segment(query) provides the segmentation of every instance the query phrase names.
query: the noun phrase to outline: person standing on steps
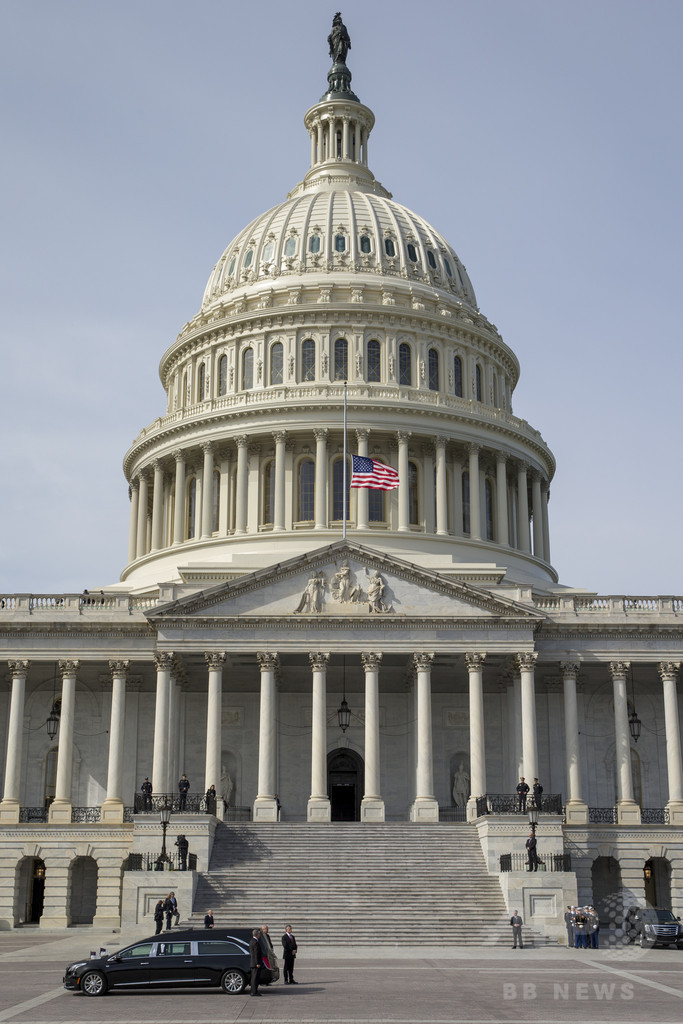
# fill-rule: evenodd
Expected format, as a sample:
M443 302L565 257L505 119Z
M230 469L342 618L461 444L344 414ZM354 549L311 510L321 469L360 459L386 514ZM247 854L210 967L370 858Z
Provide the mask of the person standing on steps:
M160 899L157 903L154 912L154 920L156 925L156 929L155 933L156 935L160 934L163 928L164 918L164 900Z
M282 937L282 942L284 958L284 984L298 984L293 978L293 972L294 962L297 952L297 943L292 931L292 926L288 923L285 927L285 931Z
M525 844L528 856L528 871L538 871L538 866L537 841L533 830L530 832Z
M212 929L214 926L214 919L213 914L210 908L205 915L204 920L204 929Z
M517 909L515 909L509 923L512 925L513 943L512 949L516 949L518 944L520 949L523 949L522 929L523 921Z
M263 964L263 960L261 946L261 930L257 928L253 930L249 948L250 952L250 959L251 977L250 981L251 989L250 996L259 996L262 994L258 991L260 979L260 975Z

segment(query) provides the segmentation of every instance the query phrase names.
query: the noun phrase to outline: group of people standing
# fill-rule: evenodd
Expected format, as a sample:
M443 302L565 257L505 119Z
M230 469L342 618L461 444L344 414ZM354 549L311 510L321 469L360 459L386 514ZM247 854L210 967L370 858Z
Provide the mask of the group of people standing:
M155 934L159 934L162 930L165 917L166 923L166 931L172 928L173 919L175 916L175 924L178 925L180 916L176 896L172 890L165 899L160 899L155 906L154 919L156 926L156 930Z
M254 928L250 942L250 996L260 996L259 988L261 971L264 965L264 948L272 948L268 932L268 926L264 925L260 928ZM294 962L297 954L297 943L292 931L292 926L288 924L282 937L282 942L284 958L284 984L297 984L293 977Z
M519 813L526 813L528 795L531 790L533 797L534 805L537 810L541 811L543 787L539 782L538 778L534 778L532 787L526 782L524 777L520 777L520 780L516 787L517 801L517 808Z
M598 915L593 906L578 907L568 906L564 916L567 933L567 945L571 948L585 948L599 949L599 939L600 923Z

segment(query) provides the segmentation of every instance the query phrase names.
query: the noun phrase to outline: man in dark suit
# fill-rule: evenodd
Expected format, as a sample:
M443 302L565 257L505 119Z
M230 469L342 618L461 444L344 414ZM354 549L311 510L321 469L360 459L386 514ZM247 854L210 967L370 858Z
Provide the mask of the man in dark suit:
M538 871L537 841L533 831L531 831L525 845L528 853L528 871Z
M213 914L211 909L209 909L204 918L204 927L207 929L212 929L214 926L214 921Z
M541 807L543 788L539 782L538 778L534 778L534 782L532 787L535 806L540 812Z
M143 795L142 800L143 805L142 808L143 813L149 813L152 809L152 795L153 789L152 784L147 776L145 779L141 787L141 791Z
M187 795L190 788L190 783L185 773L183 774L178 784L179 797L178 806L179 811L184 811L186 808Z
M263 959L260 940L262 935L259 928L253 930L249 948L250 952L250 957L251 979L250 978L251 989L250 996L260 996L259 989L260 975L263 964Z
M297 947L297 943L292 931L292 927L288 924L282 937L282 942L284 957L284 984L298 984L293 978L293 970Z
M516 949L519 944L519 949L523 949L522 929L523 923L522 917L519 914L518 910L515 909L510 921L513 937L513 944L512 948Z
M524 777L521 777L516 789L518 800L518 811L524 813L526 812L527 795L529 791L529 786L525 781Z

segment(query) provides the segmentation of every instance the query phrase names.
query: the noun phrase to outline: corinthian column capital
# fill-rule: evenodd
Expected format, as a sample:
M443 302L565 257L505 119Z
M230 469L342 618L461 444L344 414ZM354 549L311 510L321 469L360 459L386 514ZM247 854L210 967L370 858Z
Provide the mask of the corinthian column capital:
M675 680L677 677L680 666L680 662L660 662L658 665L658 672L662 681L673 678Z
M13 678L19 676L26 676L31 662L27 660L10 660L8 663L10 674Z
M115 677L126 679L130 665L130 660L109 660L109 667L112 679Z
M330 659L330 652L311 652L309 655L309 659L312 669L317 670L326 669Z
M175 661L175 656L173 652L156 652L154 655L154 661L157 672L162 671L166 671L170 672L173 668Z
M535 666L538 656L538 652L526 652L515 655L515 658L517 665L520 671L525 670L533 670Z
M382 653L363 652L361 655L361 660L365 670L375 670L380 667L382 659Z
M210 670L221 670L226 660L226 652L207 652L204 654L205 662Z
M465 660L468 670L474 670L481 669L486 658L486 652L469 652L465 654Z
M434 659L434 654L425 652L413 653L414 664L418 670L430 669Z
M67 677L72 677L76 675L80 664L79 660L60 660L58 663L58 668L62 678Z

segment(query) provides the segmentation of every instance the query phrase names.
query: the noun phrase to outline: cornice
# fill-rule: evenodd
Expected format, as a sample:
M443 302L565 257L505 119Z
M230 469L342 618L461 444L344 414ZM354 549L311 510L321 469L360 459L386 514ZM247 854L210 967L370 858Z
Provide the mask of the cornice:
M329 616L322 614L316 615L298 615L290 617L282 615L266 616L191 616L165 617L159 624L159 632L164 633L168 627L190 630L199 627L204 630L253 630L257 627L280 628L293 632L309 632L313 629L320 630L372 630L383 629L405 631L409 629L431 630L488 631L495 629L522 631L533 634L533 622L500 617L483 619L447 616L401 617L395 614L374 613L369 617ZM259 648L263 646L263 638L253 640ZM448 650L455 650L450 640Z

